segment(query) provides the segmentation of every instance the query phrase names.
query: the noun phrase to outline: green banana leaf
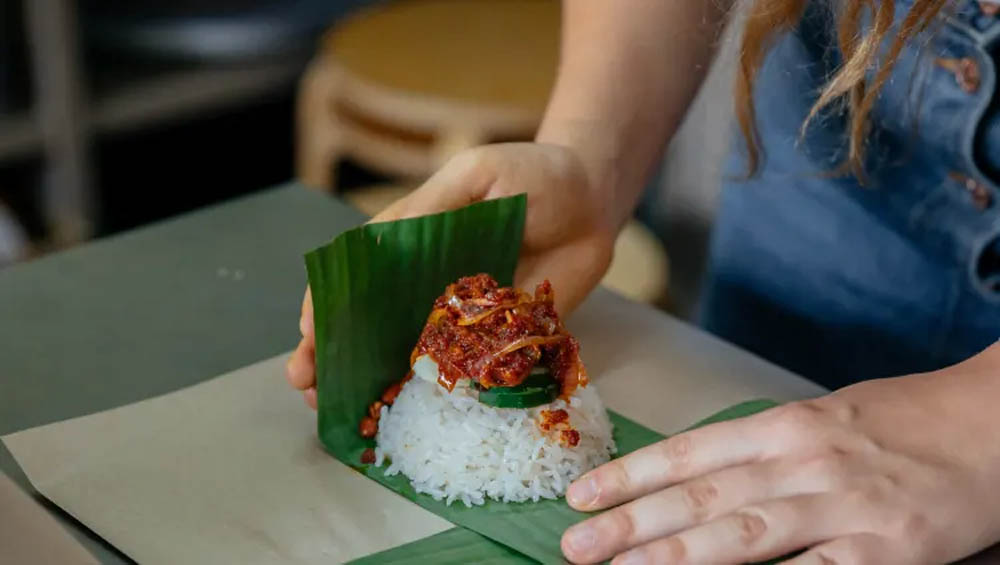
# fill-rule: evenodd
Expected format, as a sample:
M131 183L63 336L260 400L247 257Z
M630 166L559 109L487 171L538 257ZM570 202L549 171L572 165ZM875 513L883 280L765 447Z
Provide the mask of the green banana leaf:
M535 565L536 561L506 546L465 528L455 527L435 535L351 561L349 565L464 565L473 563L483 565Z
M420 333L435 298L451 283L462 276L486 271L504 285L511 285L523 233L527 201L524 195L478 203L449 212L393 222L369 224L344 232L328 244L305 255L313 301L316 348L319 438L326 449L339 460L439 516L493 541L489 549L496 554L498 543L527 558L545 563L562 563L559 540L564 529L588 516L573 510L562 499L518 504L491 502L470 509L459 502L450 506L414 491L405 475L385 476L381 468L361 464L361 453L375 442L361 438L357 429L368 405L389 385L400 380L408 370L409 354ZM620 454L627 453L664 437L615 413L610 413Z
M368 405L380 396L387 386L402 379L408 370L409 357L434 302L448 284L467 274L489 273L503 285L511 285L524 229L526 195L478 203L455 211L392 222L367 224L342 233L330 243L308 253L305 258L313 300L316 348L319 437L326 448L341 461L353 465L360 464L360 455L374 442L360 438L357 429Z
M462 565L468 563L483 563L491 565L525 565L537 562L511 548L464 528L453 528L442 533L367 556L350 562L351 565L421 565L429 562L438 565ZM691 429L714 423L744 417L772 408L778 404L770 400L753 400L730 407L700 421L687 429ZM630 439L626 446L637 448L663 437L644 429ZM627 420L615 414L616 423ZM646 431L657 436L647 436ZM615 429L620 437L621 432Z

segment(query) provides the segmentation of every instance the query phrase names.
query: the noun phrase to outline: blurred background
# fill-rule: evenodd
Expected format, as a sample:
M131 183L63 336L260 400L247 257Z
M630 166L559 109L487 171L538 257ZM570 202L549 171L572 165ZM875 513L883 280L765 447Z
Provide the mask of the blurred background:
M317 189L335 192L370 214L415 186L454 152L479 143L530 139L540 118L557 62L558 0L131 0L0 0L0 268L297 178ZM666 156L661 174L651 183L635 221L625 229L607 284L631 296L688 317L697 297L717 194L718 164L729 138L728 93L732 51L727 40L713 72Z

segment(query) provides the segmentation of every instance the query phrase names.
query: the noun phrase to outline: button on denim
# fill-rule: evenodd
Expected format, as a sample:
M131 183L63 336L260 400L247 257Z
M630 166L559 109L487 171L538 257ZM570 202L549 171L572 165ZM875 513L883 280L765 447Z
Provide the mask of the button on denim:
M846 152L846 117L832 108L823 112L799 139L799 129L822 87L839 65L832 17L826 2L811 2L801 25L776 44L762 69L755 97L765 159L756 175L745 180L746 162L742 139L736 138L727 168L701 312L702 325L716 334L834 389L864 379L940 369L974 354L1000 338L1000 206L996 172L1000 171L1000 113L992 102L997 88L994 55L1000 46L1000 18L984 13L977 2L969 2L941 15L926 35L906 45L873 110L866 160L867 182L835 172ZM909 8L909 2L897 2L897 27Z

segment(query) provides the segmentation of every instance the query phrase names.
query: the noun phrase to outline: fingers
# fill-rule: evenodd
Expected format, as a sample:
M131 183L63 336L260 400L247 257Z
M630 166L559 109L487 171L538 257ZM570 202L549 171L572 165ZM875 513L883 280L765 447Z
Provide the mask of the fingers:
M387 221L417 216L457 208L480 200L485 196L495 177L491 170L487 154L476 150L464 152L453 159L414 192L396 202L374 218L372 222ZM292 386L303 391L306 403L316 408L315 333L311 291L307 287L302 305L299 326L303 337L288 361L286 367L286 378Z
M314 327L313 306L311 294L311 289L307 286L301 309L299 326L301 335L310 340L314 340Z
M568 529L562 539L563 553L574 562L600 562L628 549L671 534L756 501L755 497L768 495L763 488L767 484L753 466L743 466L718 472L643 497L587 520Z
M286 378L293 387L302 391L305 403L313 409L317 409L317 392L315 384L315 373L314 348L311 340L303 338L289 359L286 366Z
M312 340L306 338L302 338L288 360L286 366L286 377L290 385L299 390L304 390L315 386L315 357L314 344Z
M461 153L453 158L411 194L395 202L372 219L372 223L398 220L455 209L484 199L496 177L492 166L485 151L474 149Z
M286 364L286 377L289 383L295 388L303 391L305 402L315 410L316 407L315 370L315 345L312 301L310 288L307 286L303 301L299 325L303 337L291 355Z
M308 406L314 410L318 409L317 408L317 391L315 385L303 391L304 400Z
M802 495L773 500L742 509L673 536L659 539L619 555L613 563L660 563L680 561L694 563L742 562L763 560L782 556L800 548L809 546L844 535L854 534L853 528L864 527L856 523L857 509L840 495L826 493Z
M599 562L626 550L669 535L730 513L740 508L772 499L822 491L825 484L808 473L790 471L785 463L776 461L766 462L727 468L648 495L593 517L567 530L563 537L563 551L573 562Z
M613 241L594 236L562 245L556 249L549 248L538 254L526 253L524 247L515 275L515 283L521 288L532 288L547 278L557 290L555 294L555 304L557 312L565 318L579 305L600 281L610 265L613 251Z
M568 503L577 510L590 511L608 508L673 484L726 467L750 462L759 457L768 444L768 440L758 433L759 425L751 418L715 424L677 435L614 460L588 473L570 485L566 495Z
M406 215L406 211L411 205L411 198L414 193L410 194L397 200L373 217L368 223L375 223L393 221L412 216Z
M836 565L840 564L863 565L890 565L890 563L902 563L906 561L886 561L887 553L881 540L873 534L856 534L836 539L819 545L793 558L782 562L783 565Z

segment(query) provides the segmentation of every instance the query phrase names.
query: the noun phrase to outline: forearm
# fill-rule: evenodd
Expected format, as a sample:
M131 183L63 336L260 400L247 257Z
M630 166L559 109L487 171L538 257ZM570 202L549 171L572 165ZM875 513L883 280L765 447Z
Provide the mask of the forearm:
M681 122L708 69L729 2L714 0L565 0L563 4L562 52L558 78L544 119L537 137L537 141L568 146L574 149L582 160L600 197L606 199L610 224L617 228L630 216L645 184L662 155L665 145Z

